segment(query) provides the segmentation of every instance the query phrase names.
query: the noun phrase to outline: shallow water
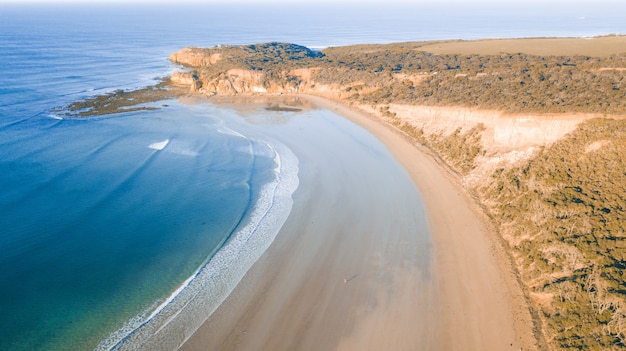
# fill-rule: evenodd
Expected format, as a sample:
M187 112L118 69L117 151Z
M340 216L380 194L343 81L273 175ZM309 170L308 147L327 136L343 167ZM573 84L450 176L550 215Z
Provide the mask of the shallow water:
M3 289L1 293L3 342L10 340L9 348L36 349L64 348L77 340L91 345L104 337L101 330L113 329L169 294L198 269L234 230L257 203L259 187L274 181L275 155L270 146L239 135L224 133L229 130L219 119L209 117L210 108L198 110L171 107L157 114L135 114L123 117L84 121L54 121L32 135L12 141L2 148L2 167L11 171L0 173L0 181L7 189L0 198L1 210L0 226L3 230L0 244L4 253L0 260ZM16 136L14 127L2 129L1 135ZM52 335L38 336L47 329ZM89 333L87 341L81 338Z

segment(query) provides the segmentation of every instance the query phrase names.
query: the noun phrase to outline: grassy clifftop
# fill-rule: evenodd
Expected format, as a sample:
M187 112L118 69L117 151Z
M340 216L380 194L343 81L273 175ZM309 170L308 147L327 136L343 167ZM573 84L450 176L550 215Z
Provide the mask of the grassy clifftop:
M355 51L350 47L324 50L327 60L334 66L333 73L322 77L324 81L336 80L354 70L363 75L369 74L372 78L364 79L357 76L351 80L363 80L364 86L373 85L377 88L374 92L353 95L355 100L380 103L399 102L424 105L473 107L502 110L509 112L555 113L574 112L623 114L626 109L626 73L626 45L614 46L615 53L607 56L591 56L581 55L567 56L555 55L549 56L529 54L513 50L496 54L465 53L461 54L447 53L435 54L426 50L430 48L454 47L460 43L422 44L397 44L370 47L365 50ZM479 44L475 50L481 51Z
M381 104L393 102L437 106L461 106L503 110L507 112L559 113L567 112L621 114L626 113L626 41L621 36L590 39L574 39L556 44L550 41L539 42L552 47L549 53L568 52L573 42L586 55L536 55L542 50L532 50L532 39L519 39L517 48L509 42L501 44L508 50L496 53L482 48L483 42L453 42L403 43L383 45L364 45L330 48L317 52L293 44L269 43L256 45L219 47L208 49L193 49L195 60L184 60L181 55L172 54L173 60L196 70L200 79L207 82L232 69L246 69L263 75L263 85L282 84L291 80L293 85L301 85L303 79L309 84L334 84L352 101ZM309 75L305 78L293 71L300 69L310 69ZM469 44L475 45L476 53L471 53ZM484 41L493 47L493 41Z

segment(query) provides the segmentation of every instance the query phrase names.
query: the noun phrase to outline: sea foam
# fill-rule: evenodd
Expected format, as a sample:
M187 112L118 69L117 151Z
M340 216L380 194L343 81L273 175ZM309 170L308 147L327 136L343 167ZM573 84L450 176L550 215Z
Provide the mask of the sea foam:
M223 302L247 272L273 241L290 213L293 204L292 195L299 185L298 172L298 159L287 147L276 141L267 142L249 139L254 147L253 154L266 156L273 155L275 179L261 188L257 200L244 222L206 264L198 270L175 291L155 307L151 308L136 316L123 327L101 343L96 350L134 350L138 349L161 350L176 350L194 333ZM221 130L229 134L246 137L237 132Z
M59 115L55 114L48 114L48 117L54 119L59 120L63 120L63 117Z
M149 144L148 147L149 148L155 150L162 150L169 144L170 140L168 139L162 141Z

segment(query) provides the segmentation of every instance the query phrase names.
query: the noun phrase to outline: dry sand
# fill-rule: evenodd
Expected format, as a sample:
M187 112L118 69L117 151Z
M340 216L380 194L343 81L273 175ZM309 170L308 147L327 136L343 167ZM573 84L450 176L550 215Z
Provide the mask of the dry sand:
M524 53L534 55L574 56L579 55L583 55L595 57L606 57L612 55L626 52L626 36L620 35L610 36L579 38L528 38L506 39L490 39L459 41L438 42L421 46L418 50L429 52L436 54L452 54L469 55L473 54L490 55L498 55L504 53L514 54L519 53Z
M454 179L427 150L413 144L396 131L371 117L325 99L310 97L313 103L355 122L377 137L410 176L408 184L393 174L378 177L358 176L378 172L377 168L332 158L333 148L349 146L331 144L329 150L305 147L290 144L300 159L301 186L295 193L293 211L274 243L248 273L225 302L181 349L186 350L520 350L536 350L530 314L505 252L470 199ZM314 133L292 137L305 143L314 141ZM414 198L415 184L426 209ZM425 211L429 228L419 224ZM328 164L319 164L321 156L328 160ZM371 189L355 195L355 189ZM368 183L378 179L378 184Z

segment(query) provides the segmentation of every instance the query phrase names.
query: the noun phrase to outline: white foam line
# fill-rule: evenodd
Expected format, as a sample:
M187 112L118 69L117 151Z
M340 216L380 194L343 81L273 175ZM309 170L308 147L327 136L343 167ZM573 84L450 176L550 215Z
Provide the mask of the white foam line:
M162 303L154 310L151 315L147 317L146 322L150 321L151 320L159 313L179 295L190 283L197 275L199 271L198 269L194 274L185 281L183 283L180 287L176 290Z
M217 133L218 132L221 134L227 135L231 135L239 137L247 140L248 138L244 135L223 125L221 127L217 129Z
M148 148L155 150L162 150L169 144L170 140L171 139L166 139L166 140L158 142L153 143L149 145L148 144Z
M135 349L140 345L142 349L159 350L175 350L186 341L223 302L251 267L268 247L275 238L291 210L293 203L291 196L298 186L298 160L290 150L281 144L272 142L277 146L264 142L256 141L272 151L274 155L276 180L261 187L259 194L259 199L255 204L244 227L237 230L233 235L215 255L151 312L147 311L130 320L126 325L101 343L96 350L120 350ZM231 135L238 135L249 140L247 137L231 130Z

